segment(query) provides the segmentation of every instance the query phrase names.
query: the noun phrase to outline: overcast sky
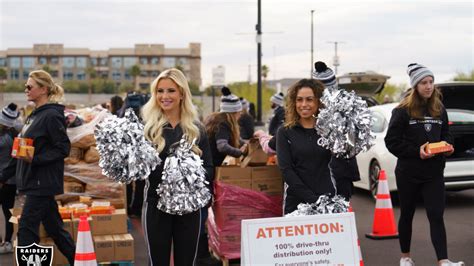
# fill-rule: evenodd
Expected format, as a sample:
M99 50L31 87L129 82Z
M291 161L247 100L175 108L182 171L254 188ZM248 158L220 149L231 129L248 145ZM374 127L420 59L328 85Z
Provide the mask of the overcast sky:
M309 77L311 56L311 10L314 10L314 58L332 64L334 53L334 41L342 42L337 46L340 63L338 74L371 70L391 76L390 83L407 83L406 66L412 62L424 64L434 72L436 81L450 80L458 71L469 72L474 68L473 15L473 1L434 1L420 0L374 1L262 0L263 64L270 66L269 79ZM255 25L257 21L257 0L249 1L242 0L150 1L74 0L48 1L41 0L21 1L0 0L0 50L15 47L31 48L34 43L62 43L69 48L88 48L97 50L110 48L133 47L135 43L161 43L170 48L184 48L191 42L201 42L203 86L212 83L212 68L222 65L226 68L226 82L248 80L250 65L252 81L256 81L257 47L255 39Z

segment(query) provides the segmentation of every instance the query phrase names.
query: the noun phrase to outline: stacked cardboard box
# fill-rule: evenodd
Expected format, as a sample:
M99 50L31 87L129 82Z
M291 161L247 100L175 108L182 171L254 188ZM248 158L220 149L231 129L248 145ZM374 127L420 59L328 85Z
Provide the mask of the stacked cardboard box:
M283 191L283 180L278 166L274 165L267 165L263 166L246 167L234 166L225 166L217 167L215 180L226 184L265 193L269 195L282 195Z

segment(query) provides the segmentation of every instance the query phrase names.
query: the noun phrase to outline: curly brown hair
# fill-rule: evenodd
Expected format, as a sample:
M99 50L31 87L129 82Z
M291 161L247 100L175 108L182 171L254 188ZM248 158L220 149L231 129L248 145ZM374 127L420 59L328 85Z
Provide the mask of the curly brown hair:
M228 123L231 128L232 133L231 136L230 145L238 149L240 145L240 134L238 122L233 115L233 113L216 112L209 115L204 122L206 130L208 137L212 137L216 134L220 124L224 123Z
M285 116L285 122L284 126L288 128L292 127L296 125L300 118L300 117L296 110L296 98L299 90L305 87L312 89L314 96L318 99L319 103L319 107L315 114L316 115L318 114L319 110L323 105L320 100L323 94L324 89L324 85L319 81L314 79L301 79L290 87L288 90L286 101Z

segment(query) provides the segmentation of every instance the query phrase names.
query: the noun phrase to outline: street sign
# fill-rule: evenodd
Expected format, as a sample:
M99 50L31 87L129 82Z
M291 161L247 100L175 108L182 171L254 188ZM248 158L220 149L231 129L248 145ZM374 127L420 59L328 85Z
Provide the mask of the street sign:
M220 87L225 85L225 70L224 66L219 66L215 68L213 68L212 73L212 86Z

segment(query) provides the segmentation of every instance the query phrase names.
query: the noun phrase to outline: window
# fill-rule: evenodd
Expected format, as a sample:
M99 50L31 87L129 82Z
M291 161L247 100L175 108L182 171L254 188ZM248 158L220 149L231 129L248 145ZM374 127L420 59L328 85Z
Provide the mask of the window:
M51 65L55 65L59 64L59 58L55 56L50 58L50 63Z
M145 65L149 64L148 63L148 58L146 57L141 57L139 58L140 64Z
M6 66L6 59L4 58L0 58L0 67L2 67Z
M20 57L12 57L8 58L9 60L9 68L20 68Z
M86 75L85 71L81 70L77 72L77 79L80 80L84 80L86 79Z
M74 57L63 57L63 67L69 68L73 68L74 66Z
M140 76L141 77L148 77L148 75L147 71L141 71Z
M110 58L111 60L111 66L114 68L121 68L122 66L122 57L112 57Z
M151 61L150 59L152 65L158 65L159 63L159 58L157 57L151 57Z
M183 66L188 64L188 62L187 58L179 58L177 61L177 65Z
M10 79L15 80L19 80L19 69L10 69Z
M76 66L79 68L86 68L87 66L87 57L77 57L76 60Z
M74 75L72 71L70 70L65 70L63 73L63 79L66 80L72 80L74 77Z
M54 70L50 72L51 76L54 78L58 78L59 76L58 71L56 70Z
M164 57L163 60L163 65L165 68L169 68L177 66L176 65L176 58L174 57Z
M386 120L383 114L376 111L372 111L372 115L373 117L374 123L371 129L375 133L379 133L384 131L386 123Z
M112 79L115 80L120 80L121 78L121 72L117 71L113 71L115 72L112 72Z
M132 78L132 77L129 72L130 71L125 71L124 76L125 79L127 80L131 80Z
M161 73L158 71L151 71L150 74L150 76L154 78L159 77L157 76Z
M124 62L124 66L125 68L129 68L136 64L136 58L134 57L125 57L123 58Z
M42 56L38 58L38 64L42 65L46 65L47 63L47 57Z
M96 58L90 58L91 65L93 66L97 66L98 62L98 59Z
M22 61L23 68L33 68L35 65L35 58L33 57L24 57L23 56Z
M29 74L31 70L32 69L23 69L22 78L23 80L27 80L29 78Z
M102 66L108 66L108 58L100 58L99 65Z

